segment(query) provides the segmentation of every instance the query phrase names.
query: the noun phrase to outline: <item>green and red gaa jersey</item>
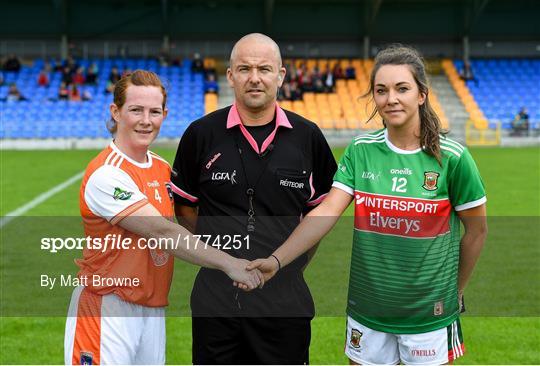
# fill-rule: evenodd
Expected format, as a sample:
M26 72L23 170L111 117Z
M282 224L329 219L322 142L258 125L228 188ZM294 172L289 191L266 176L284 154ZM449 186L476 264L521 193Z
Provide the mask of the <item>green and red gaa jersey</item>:
M348 146L338 166L333 186L354 196L355 212L353 244L347 312L349 316L372 329L392 333L422 333L442 328L452 323L459 315L457 283L460 246L460 223L455 212L478 206L486 202L484 186L476 166L468 150L457 142L441 136L440 140L442 163L442 168L436 159L421 150L407 151L394 146L387 137L387 130L383 129L371 134L359 136Z

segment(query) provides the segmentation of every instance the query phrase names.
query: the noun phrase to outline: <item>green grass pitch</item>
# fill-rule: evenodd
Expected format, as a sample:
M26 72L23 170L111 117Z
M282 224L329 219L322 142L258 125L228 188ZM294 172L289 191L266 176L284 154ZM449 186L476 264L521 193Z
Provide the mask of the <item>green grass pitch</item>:
M540 364L540 206L540 148L476 148L471 150L486 184L490 230L489 238L466 294L468 312L462 319L467 354L456 364ZM63 337L65 317L71 292L69 288L49 290L39 287L39 273L76 273L77 268L71 260L80 253L68 252L49 254L39 250L39 238L43 236L81 235L78 202L79 184L73 184L1 229L0 258L1 304L0 317L0 364L58 364L63 362ZM305 274L315 300L317 315L312 324L311 362L315 364L345 364L348 360L343 356L345 318L344 313L349 265L352 221L349 213L324 240ZM82 170L97 151L83 150L79 151L0 151L0 215L5 215ZM191 360L191 321L188 315L190 289L197 268L177 261L167 320L167 364L189 364ZM157 150L167 160L172 161L175 151L171 149ZM336 158L344 149L335 149Z

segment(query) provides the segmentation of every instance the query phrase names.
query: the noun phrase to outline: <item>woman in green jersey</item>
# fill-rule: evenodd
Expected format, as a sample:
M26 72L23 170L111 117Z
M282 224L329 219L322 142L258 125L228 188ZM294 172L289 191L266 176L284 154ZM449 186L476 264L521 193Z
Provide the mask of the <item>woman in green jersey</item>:
M332 189L324 201L308 215L291 235L270 257L254 261L248 268L259 268L267 279L317 243L334 225L351 202L355 204L354 230L347 310L347 336L345 352L352 364L441 364L450 362L465 353L459 322L460 300L484 244L487 231L484 187L474 161L466 148L441 134L440 122L429 101L429 91L424 62L416 50L398 45L383 49L376 57L367 95L372 97L376 107L371 117L381 116L385 129L355 138L346 150L339 164ZM464 235L460 236L460 221L465 227Z

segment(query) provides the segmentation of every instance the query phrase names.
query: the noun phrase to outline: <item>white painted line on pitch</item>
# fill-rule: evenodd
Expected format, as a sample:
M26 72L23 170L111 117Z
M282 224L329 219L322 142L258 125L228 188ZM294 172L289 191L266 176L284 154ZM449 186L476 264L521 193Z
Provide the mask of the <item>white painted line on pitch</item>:
M1 228L10 222L15 218L22 215L33 208L37 206L59 192L63 190L83 177L85 171L81 171L67 180L61 183L49 190L41 194L30 201L24 205L8 213L0 219L0 228Z

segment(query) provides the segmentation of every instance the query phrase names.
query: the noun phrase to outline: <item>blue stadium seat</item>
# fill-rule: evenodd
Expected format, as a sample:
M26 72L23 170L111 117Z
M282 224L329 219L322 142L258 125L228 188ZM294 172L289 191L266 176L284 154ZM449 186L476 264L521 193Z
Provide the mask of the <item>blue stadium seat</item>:
M511 128L511 121L518 112L521 107L527 107L532 125L540 124L540 94L537 89L540 84L540 59L478 59L471 61L474 74L479 83L470 80L466 83L472 95L490 122L490 126L495 126L500 120L503 128ZM463 60L455 60L454 65L460 71L463 67Z

